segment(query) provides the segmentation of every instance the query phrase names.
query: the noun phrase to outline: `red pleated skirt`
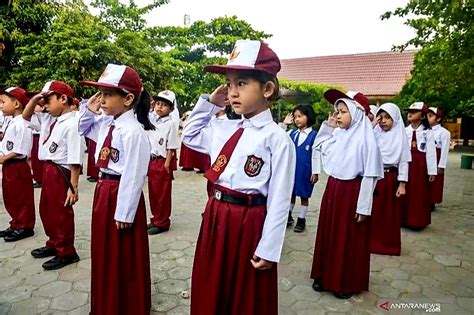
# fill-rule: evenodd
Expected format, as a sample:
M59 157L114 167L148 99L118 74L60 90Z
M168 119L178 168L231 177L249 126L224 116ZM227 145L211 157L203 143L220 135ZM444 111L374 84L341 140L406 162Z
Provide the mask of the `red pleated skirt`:
M433 205L442 203L443 199L444 179L444 173L442 174L438 174L435 178L435 179L431 184L431 202ZM439 163L440 158L441 154L441 150L442 149L438 148L436 149L437 155L437 163Z
M98 179L99 175L99 168L95 166L96 162L95 160L96 142L88 138L87 139L88 154L87 171L87 176L93 178Z
M31 167L34 181L41 184L42 182L44 170L44 166L45 162L41 160L38 159L39 141L40 134L33 134L33 143L31 153Z
M278 314L278 304L277 265L273 265L271 269L262 271L254 269L250 261L260 240L266 215L266 206L243 206L220 201L211 196L206 206L197 243L192 274L191 311L192 315L211 314L239 315L244 314ZM217 187L223 192L236 195L245 195L239 192L231 191L223 187Z
M91 249L91 315L139 315L150 314L151 304L151 286L149 248L148 241L145 204L143 194L140 199L135 219L131 228L118 230L114 219L119 185L119 180L106 180L100 179L96 186L93 205L92 220Z
M191 169L195 168L201 170L207 170L210 166L210 159L209 155L196 151L188 147L183 143L181 145L179 162L179 166L186 169Z
M314 280L319 279L324 290L336 293L357 293L368 290L370 266L370 253L369 249L370 239L370 216L358 224L355 219L357 203L361 181L360 177L350 180L341 180L329 177L321 204L311 276Z
M371 218L371 240L370 249L371 253L386 255L394 255L399 256L401 249L401 230L400 232L401 222L400 215L401 199L396 197L396 192L398 188L398 183L397 179L398 173L397 171L384 172L384 179L378 180L375 190Z
M426 159L426 154L417 150L412 148L411 152L412 156L412 160L409 164L409 169L408 182L406 186L406 195L403 199L401 210L401 226L416 230L425 229L431 222L431 197L430 184L428 179Z

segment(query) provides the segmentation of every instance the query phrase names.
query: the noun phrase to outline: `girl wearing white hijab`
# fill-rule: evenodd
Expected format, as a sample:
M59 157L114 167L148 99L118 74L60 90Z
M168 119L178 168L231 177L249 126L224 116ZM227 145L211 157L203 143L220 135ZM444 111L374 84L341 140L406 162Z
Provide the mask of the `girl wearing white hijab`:
M383 178L383 166L370 121L366 119L363 107L354 100L344 98L334 101L336 113L323 123L314 143L315 147L321 150L324 170L329 176L321 204L319 221L311 275L314 280L313 287L316 291L332 291L336 297L346 299L359 292L368 290L370 262L370 253L369 248L370 240L369 221L368 217L371 213L373 193L377 180ZM324 93L327 100L327 93L331 91Z
M405 131L404 123L398 106L392 103L385 103L376 111L376 119L377 123L374 129L375 137L379 148L381 152L384 169L384 179L378 181L376 186L372 210L371 223L371 253L386 255L400 255L401 245L401 235L400 231L401 223L401 202L400 197L405 195L405 185L408 180L408 163L411 159L409 146Z

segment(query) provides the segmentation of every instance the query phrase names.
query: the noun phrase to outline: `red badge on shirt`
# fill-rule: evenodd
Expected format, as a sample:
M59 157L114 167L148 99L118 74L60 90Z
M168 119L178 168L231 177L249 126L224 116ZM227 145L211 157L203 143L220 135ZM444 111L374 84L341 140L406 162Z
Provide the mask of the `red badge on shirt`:
M249 157L248 155L246 162L244 166L244 170L245 172L249 177L253 177L258 176L264 164L264 162L262 158L257 157L254 155L250 155Z
M115 163L117 163L119 160L119 150L118 150L114 148L112 148L111 151L111 155L110 159Z

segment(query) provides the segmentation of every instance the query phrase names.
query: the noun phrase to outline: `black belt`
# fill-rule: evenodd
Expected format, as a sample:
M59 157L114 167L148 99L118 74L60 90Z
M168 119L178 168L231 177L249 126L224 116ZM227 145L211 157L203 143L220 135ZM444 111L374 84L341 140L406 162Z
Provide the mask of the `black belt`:
M156 160L165 159L164 157L155 155L151 155L150 157L150 161Z
M20 162L27 161L27 158L11 158L4 162L5 163Z
M110 174L108 173L101 172L100 177L100 179L107 180L115 180L119 181L121 179L121 175Z
M64 179L68 187L71 191L74 195L75 194L75 190L70 180L71 175L71 171L65 167L61 166L62 165L58 164L51 160L46 160L46 163L51 163L49 164L55 165L60 172Z
M387 167L389 168L384 168L384 172L397 172L398 170L398 168L396 167Z
M214 191L214 198L220 201L223 201L240 205L253 206L257 206L266 204L267 198L260 194L256 195L240 196L233 196L226 193L220 190L215 188Z

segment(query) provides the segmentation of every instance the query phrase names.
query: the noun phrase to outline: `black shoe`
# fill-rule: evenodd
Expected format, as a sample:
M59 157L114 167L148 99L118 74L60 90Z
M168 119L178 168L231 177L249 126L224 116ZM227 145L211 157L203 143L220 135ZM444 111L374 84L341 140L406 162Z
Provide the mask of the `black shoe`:
M11 234L14 230L9 227L7 229L3 230L0 231L0 237L2 237L2 238L6 236Z
M205 171L200 169L201 170L196 171L197 174L201 174L206 172Z
M348 299L352 297L352 294L348 293L333 293L336 298L341 299Z
M80 259L79 257L76 253L74 256L64 257L55 256L55 257L50 260L49 260L42 264L42 267L46 270L54 270L62 268L70 264L77 263Z
M194 168L183 168L185 167L181 168L182 171L194 171Z
M294 222L294 220L292 216L292 212L290 210L288 217L287 226L291 226Z
M56 251L54 248L42 247L40 248L38 248L31 251L31 255L36 258L43 258L47 257L54 256L56 255Z
M87 181L92 182L97 182L97 178L91 177L87 177Z
M436 204L432 204L431 209L432 213L435 209L436 207Z
M322 283L321 285L320 279L317 279L313 282L312 287L315 291L322 292L323 292Z
M302 218L297 218L297 222L294 229L294 232L299 233L303 232L305 229L305 227L306 219Z
M151 235L159 234L165 232L169 230L169 228L165 229L166 228L162 228L152 225L152 227L150 228L148 228L148 234Z
M34 182L33 184L33 188L41 188L42 186L42 184L37 182Z
M5 242L12 242L20 240L25 238L30 237L34 235L34 233L33 229L16 229L9 234L4 237Z
M149 229L153 227L155 226L151 223L150 222L147 226L147 229Z

